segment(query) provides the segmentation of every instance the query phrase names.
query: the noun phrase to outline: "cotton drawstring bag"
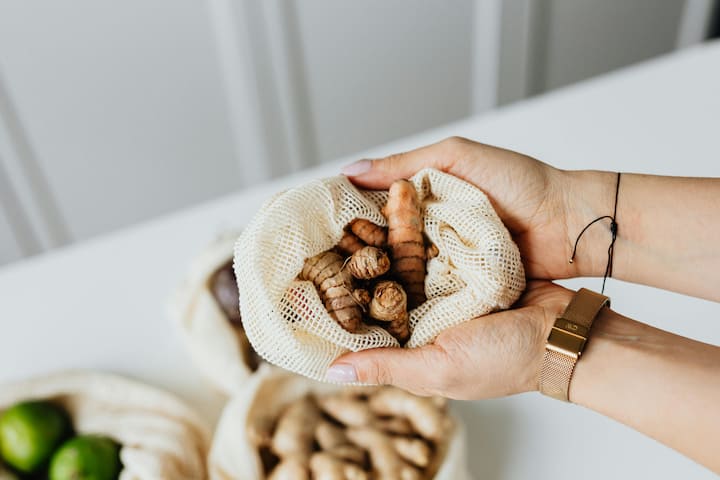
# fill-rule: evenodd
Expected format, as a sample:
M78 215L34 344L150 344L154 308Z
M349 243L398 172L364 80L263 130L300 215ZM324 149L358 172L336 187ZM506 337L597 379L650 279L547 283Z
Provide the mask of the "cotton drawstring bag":
M248 360L255 355L242 329L232 325L216 299L210 283L217 271L233 259L233 246L239 234L232 232L228 232L221 235L204 248L193 260L183 281L170 300L169 313L179 327L183 340L189 351L193 362L204 376L223 393L229 396L233 394L253 372L255 366Z
M234 264L240 295L240 308L246 335L256 351L269 362L313 379L322 380L329 365L343 353L379 347L399 346L397 340L379 326L365 326L357 333L348 333L328 314L313 284L297 279L306 259L333 248L342 237L344 227L354 219L362 218L382 226L388 225L380 210L386 204L387 192L359 190L344 175L311 182L277 195L264 205L244 231L235 245ZM519 297L525 286L524 272L518 248L484 193L476 187L451 175L432 169L424 169L410 179L417 191L423 210L424 232L439 251L439 255L428 261L425 285L427 301L410 312L411 336L405 347L412 348L430 344L441 331L476 317L510 307Z
M50 400L62 406L69 414L75 431L79 433L100 434L111 438L121 445L120 454L123 469L120 475L120 480L154 480L163 479L186 480L201 480L207 478L206 461L210 438L207 428L190 408L174 396L152 387L118 376L94 372L73 371L46 375L0 386L0 412L18 402L29 400Z
M209 457L209 472L211 480L259 480L264 478L262 461L247 432L247 425L260 418L276 418L285 407L309 394L321 395L341 391L344 387L314 381L263 365L226 406L217 426ZM467 470L466 453L466 440L463 425L452 413L448 413L450 428L438 450L442 452L438 469L433 478L437 480L468 480L472 478Z

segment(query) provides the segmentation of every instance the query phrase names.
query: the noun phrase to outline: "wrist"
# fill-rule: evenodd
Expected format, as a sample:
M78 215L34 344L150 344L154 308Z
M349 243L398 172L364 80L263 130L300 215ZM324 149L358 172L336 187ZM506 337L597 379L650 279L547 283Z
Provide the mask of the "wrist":
M600 171L562 171L563 184L568 186L565 200L567 235L566 251L568 260L570 260L577 237L589 223L598 218L607 215L612 215L615 207L615 194L617 182L617 173ZM608 262L608 248L611 242L610 221L608 220L590 228L584 233L579 241L572 264L568 265L569 277L596 277L603 276Z
M575 293L574 291L561 288L551 284L552 288L546 291L553 296L548 296L547 302L542 297L535 299L541 304L530 307L536 310L531 316L535 334L533 342L532 354L530 358L529 368L525 369L528 374L524 381L524 388L520 391L538 391L541 371L548 338L557 318L561 316L571 301Z

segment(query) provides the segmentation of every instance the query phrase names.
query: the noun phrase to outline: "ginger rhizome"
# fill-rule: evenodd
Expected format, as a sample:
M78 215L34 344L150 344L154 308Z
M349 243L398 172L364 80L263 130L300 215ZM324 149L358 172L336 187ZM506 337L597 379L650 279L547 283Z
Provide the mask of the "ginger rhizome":
M388 244L392 253L392 270L405 289L408 296L409 309L415 308L426 300L424 284L426 269L426 253L423 235L423 224L421 208L416 190L413 184L406 180L397 180L390 186L387 203L383 212L387 219L388 225Z
M275 419L261 418L248 425L248 438L258 451L270 451L271 457L262 456L266 479L310 479L314 480L426 479L432 478L439 467L453 428L445 402L441 399L418 397L394 387L372 387L361 389L348 388L331 394L307 395L293 402L280 411Z

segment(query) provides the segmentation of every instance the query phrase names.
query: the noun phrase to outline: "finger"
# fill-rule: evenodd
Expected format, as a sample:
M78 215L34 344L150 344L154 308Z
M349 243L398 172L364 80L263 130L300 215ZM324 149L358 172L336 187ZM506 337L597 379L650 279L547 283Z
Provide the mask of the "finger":
M343 383L356 382L378 385L393 385L418 394L441 394L439 379L447 361L445 353L441 348L431 344L420 348L379 348L350 353L339 357L327 371L326 380Z
M392 182L399 179L407 179L424 168L432 168L451 173L454 161L450 139L438 143L407 152L394 154L384 158L369 160L361 160L343 168L342 173L348 176L358 186L369 189L388 189Z

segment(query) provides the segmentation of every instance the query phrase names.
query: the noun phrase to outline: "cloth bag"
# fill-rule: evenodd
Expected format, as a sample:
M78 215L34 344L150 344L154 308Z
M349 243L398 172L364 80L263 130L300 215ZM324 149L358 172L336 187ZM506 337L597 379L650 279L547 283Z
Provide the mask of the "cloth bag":
M211 480L259 480L264 478L261 460L246 433L246 426L255 419L269 416L275 418L284 407L309 393L323 394L338 391L344 387L314 381L263 365L244 387L226 406L218 423L209 456L209 472ZM442 462L434 478L436 480L468 480L472 478L467 470L465 433L462 423L451 414L454 426L452 432L448 438Z
M334 247L342 237L344 227L355 218L363 218L382 226L388 225L380 210L386 204L387 192L358 190L344 175L315 181L277 195L264 205L244 231L235 245L234 266L240 293L240 308L247 337L257 352L269 362L313 379L322 380L329 365L342 353L380 347L398 346L398 342L379 326L366 326L358 333L348 333L328 314L313 284L297 278L306 259ZM423 207L424 233L438 247L439 255L428 262L425 286L427 301L410 312L411 337L405 346L411 348L429 344L443 330L473 318L510 307L519 297L526 284L519 251L485 194L476 187L453 176L431 169L424 169L411 178Z
M229 232L220 236L207 246L192 262L184 280L170 300L169 313L179 327L184 342L188 349L194 364L209 381L225 395L231 396L253 372L246 360L250 344L242 331L232 326L216 300L209 283L213 273L233 259L233 246L239 234Z
M20 401L33 400L50 400L62 406L69 414L76 432L106 435L121 444L120 457L123 465L120 480L156 480L160 479L199 480L207 478L206 457L211 437L206 427L191 409L174 396L157 389L119 376L94 372L72 371L47 375L0 386L0 412Z

